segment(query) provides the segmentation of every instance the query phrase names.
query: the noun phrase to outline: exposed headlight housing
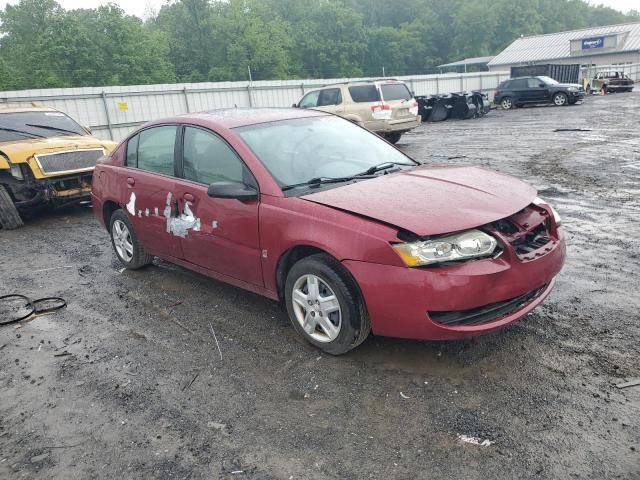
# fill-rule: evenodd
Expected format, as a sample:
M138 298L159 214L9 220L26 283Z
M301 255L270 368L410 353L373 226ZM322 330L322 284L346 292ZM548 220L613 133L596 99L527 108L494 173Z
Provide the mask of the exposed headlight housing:
M533 203L536 205L544 205L549 206L553 214L555 222L557 226L561 226L562 222L561 216L559 214L550 204L550 203L545 200L540 198L541 197L537 197L533 200L532 204Z
M408 267L415 267L436 264L446 262L472 259L486 257L492 254L496 248L497 242L495 238L479 230L473 229L462 233L444 236L429 240L398 244L392 246L397 253Z
M10 168L10 172L12 176L16 179L20 180L24 180L24 176L21 168L20 165L11 165Z

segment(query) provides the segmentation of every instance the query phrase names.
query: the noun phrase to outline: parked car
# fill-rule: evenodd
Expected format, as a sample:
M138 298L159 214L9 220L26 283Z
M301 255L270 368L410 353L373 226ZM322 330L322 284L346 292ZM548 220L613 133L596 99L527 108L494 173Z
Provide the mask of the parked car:
M536 104L551 103L557 106L562 106L574 104L585 97L585 91L583 87L577 84L562 84L549 77L543 76L537 76L533 77L523 77L511 79L500 83L494 94L494 103L500 106L504 109L510 109L514 107L521 107L527 104Z
M65 114L52 108L31 107L27 108L0 108L0 228L11 229L22 226L21 212L48 205L60 205L89 199L92 172L97 159L117 145L113 142L103 141L91 136L90 132Z
M418 112L418 104L412 93L404 82L393 80L381 80L379 81L359 81L332 85L311 91L305 94L294 106L302 109L312 108L341 116L382 136L395 145L403 134L421 124L421 118Z
M609 92L632 92L634 85L634 81L623 72L617 71L604 71L602 72L597 72L591 83L590 88L591 90Z
M284 303L295 330L310 343L331 354L342 354L362 343L369 334L429 340L460 339L496 330L531 312L550 292L565 259L565 241L559 218L550 205L536 197L535 189L515 178L474 167L423 166L377 136L342 118L313 110L287 109L235 109L168 118L148 123L125 139L111 154L99 160L93 179L93 212L109 232L116 255L126 269L138 269L151 263L154 256Z

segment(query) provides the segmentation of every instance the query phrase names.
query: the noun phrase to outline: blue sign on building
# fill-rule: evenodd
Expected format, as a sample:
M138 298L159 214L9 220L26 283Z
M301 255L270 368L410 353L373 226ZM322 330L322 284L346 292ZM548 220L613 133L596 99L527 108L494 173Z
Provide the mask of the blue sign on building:
M604 41L605 37L598 37L594 38L584 39L582 41L582 48L583 50L587 49L602 48L604 47Z

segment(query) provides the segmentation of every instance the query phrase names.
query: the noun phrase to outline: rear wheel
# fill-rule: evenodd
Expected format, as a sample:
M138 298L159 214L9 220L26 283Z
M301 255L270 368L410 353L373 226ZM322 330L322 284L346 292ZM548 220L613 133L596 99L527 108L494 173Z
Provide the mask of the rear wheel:
M110 231L112 244L118 258L125 268L132 270L138 269L151 263L154 256L147 254L135 235L132 225L127 216L122 210L116 210L111 217L110 224Z
M9 230L18 228L24 225L19 213L11 197L6 189L4 185L0 185L0 228Z
M295 330L308 342L329 354L338 355L343 354L356 347L366 339L370 332L370 326L366 311L355 281L339 262L326 254L317 254L305 258L296 263L288 273L285 285L285 300L288 313Z
M386 135L386 139L391 143L394 144L394 145L398 143L402 135L401 133L394 133Z
M512 97L504 97L500 102L501 107L506 110L512 109L514 107L514 103Z
M559 106L564 106L568 104L568 97L565 93L561 92L559 92L555 94L554 93L553 100L554 105Z

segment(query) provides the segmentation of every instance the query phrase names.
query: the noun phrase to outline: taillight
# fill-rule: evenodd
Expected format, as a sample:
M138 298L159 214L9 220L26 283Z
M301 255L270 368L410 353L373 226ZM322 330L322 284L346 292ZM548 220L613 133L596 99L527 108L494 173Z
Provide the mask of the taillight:
M385 110L391 110L391 106L390 105L383 102L382 102L378 105L373 105L370 107L373 113Z

